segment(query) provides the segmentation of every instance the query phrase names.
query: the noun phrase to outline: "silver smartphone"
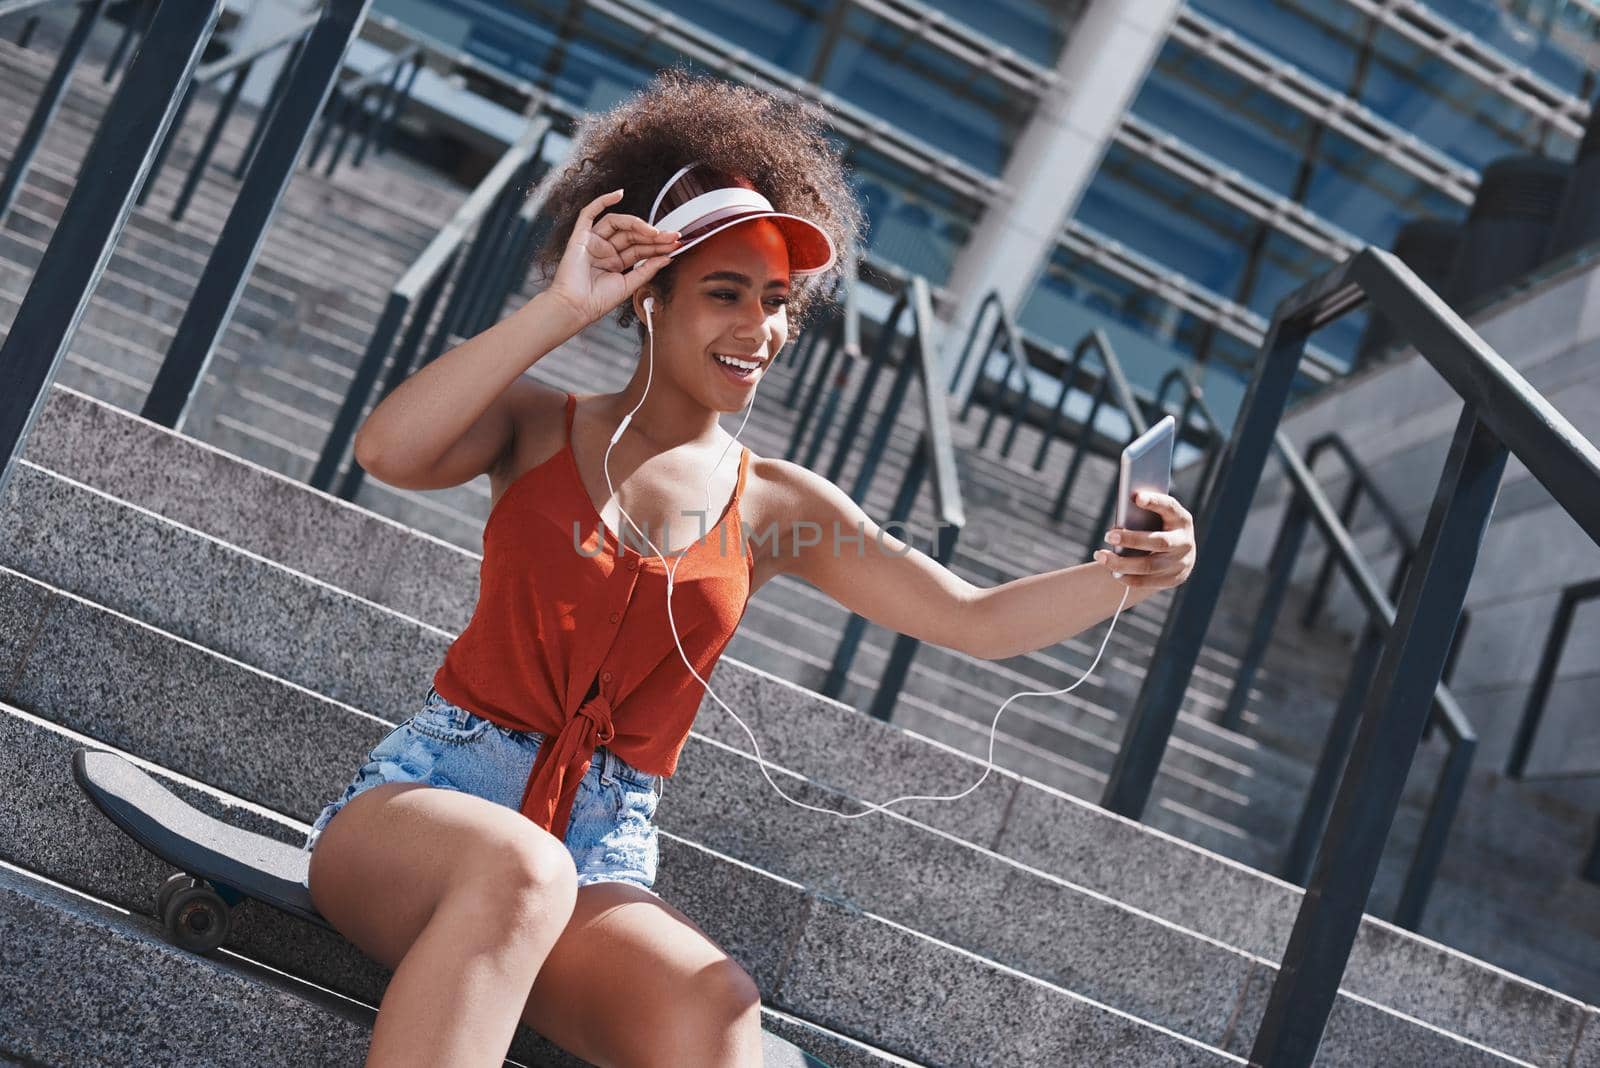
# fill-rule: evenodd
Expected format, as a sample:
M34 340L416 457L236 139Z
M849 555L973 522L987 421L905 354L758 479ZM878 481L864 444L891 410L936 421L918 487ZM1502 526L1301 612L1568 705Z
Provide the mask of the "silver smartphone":
M1124 448L1120 460L1117 504L1115 509L1114 528L1139 531L1160 531L1164 529L1164 520L1158 513L1134 505L1131 494L1140 491L1152 491L1165 495L1169 493L1175 434L1175 418L1169 414ZM1112 552L1122 556L1142 556L1150 554L1148 550L1113 545Z

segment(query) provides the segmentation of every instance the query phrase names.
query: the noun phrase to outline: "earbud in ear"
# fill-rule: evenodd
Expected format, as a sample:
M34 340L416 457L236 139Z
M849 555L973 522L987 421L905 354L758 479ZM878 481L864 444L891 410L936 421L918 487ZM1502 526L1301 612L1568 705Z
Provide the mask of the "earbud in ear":
M653 296L646 296L643 301L643 307L645 310L653 313L654 304L654 300Z

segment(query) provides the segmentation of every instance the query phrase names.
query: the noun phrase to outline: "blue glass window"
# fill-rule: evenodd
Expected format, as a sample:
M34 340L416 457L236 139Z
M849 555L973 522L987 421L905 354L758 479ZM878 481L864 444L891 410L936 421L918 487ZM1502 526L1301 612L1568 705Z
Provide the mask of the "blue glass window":
M1233 293L1244 263L1243 240L1254 226L1251 217L1129 149L1112 144L1080 203L1076 217L1092 228L1218 293Z
M927 6L938 10L966 26L1013 50L1020 55L1046 67L1054 67L1073 23L1062 12L1062 4L1048 0L989 0L983 3L972 0L924 0Z
M820 85L920 140L945 151L987 173L998 175L1034 104L1006 84L865 11L853 10L846 16L844 28L828 54Z
M1366 19L1356 8L1342 2L1286 3L1281 0L1265 4L1259 0L1196 0L1192 6L1242 37L1337 91L1345 91L1352 84Z
M1136 115L1178 135L1200 150L1224 162L1271 189L1286 195L1292 191L1311 125L1306 115L1256 88L1252 84L1178 42L1169 39L1131 108Z

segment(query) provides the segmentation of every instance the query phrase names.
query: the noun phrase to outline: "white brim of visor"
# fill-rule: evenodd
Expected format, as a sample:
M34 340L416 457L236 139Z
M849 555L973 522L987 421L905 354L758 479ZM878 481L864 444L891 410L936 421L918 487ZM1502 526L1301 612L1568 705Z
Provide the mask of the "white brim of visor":
M769 201L758 192L742 187L728 187L711 191L691 199L652 224L659 229L684 233L715 223L711 228L668 253L670 259L721 231L737 224L763 218L778 220L790 252L790 275L799 276L821 273L833 266L837 258L834 246L827 233L806 218L773 210Z

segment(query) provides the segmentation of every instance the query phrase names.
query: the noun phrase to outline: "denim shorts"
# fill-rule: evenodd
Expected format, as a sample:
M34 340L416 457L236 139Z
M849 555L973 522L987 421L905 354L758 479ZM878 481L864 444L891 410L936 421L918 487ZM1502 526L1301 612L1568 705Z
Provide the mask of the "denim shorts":
M544 734L508 729L447 701L430 687L422 708L374 747L339 799L322 808L301 850L309 855L325 826L347 802L364 791L385 782L413 782L470 793L517 811ZM597 749L575 795L564 842L575 863L578 886L601 881L629 882L651 892L657 871L658 843L654 818L664 778L635 768L603 746Z

